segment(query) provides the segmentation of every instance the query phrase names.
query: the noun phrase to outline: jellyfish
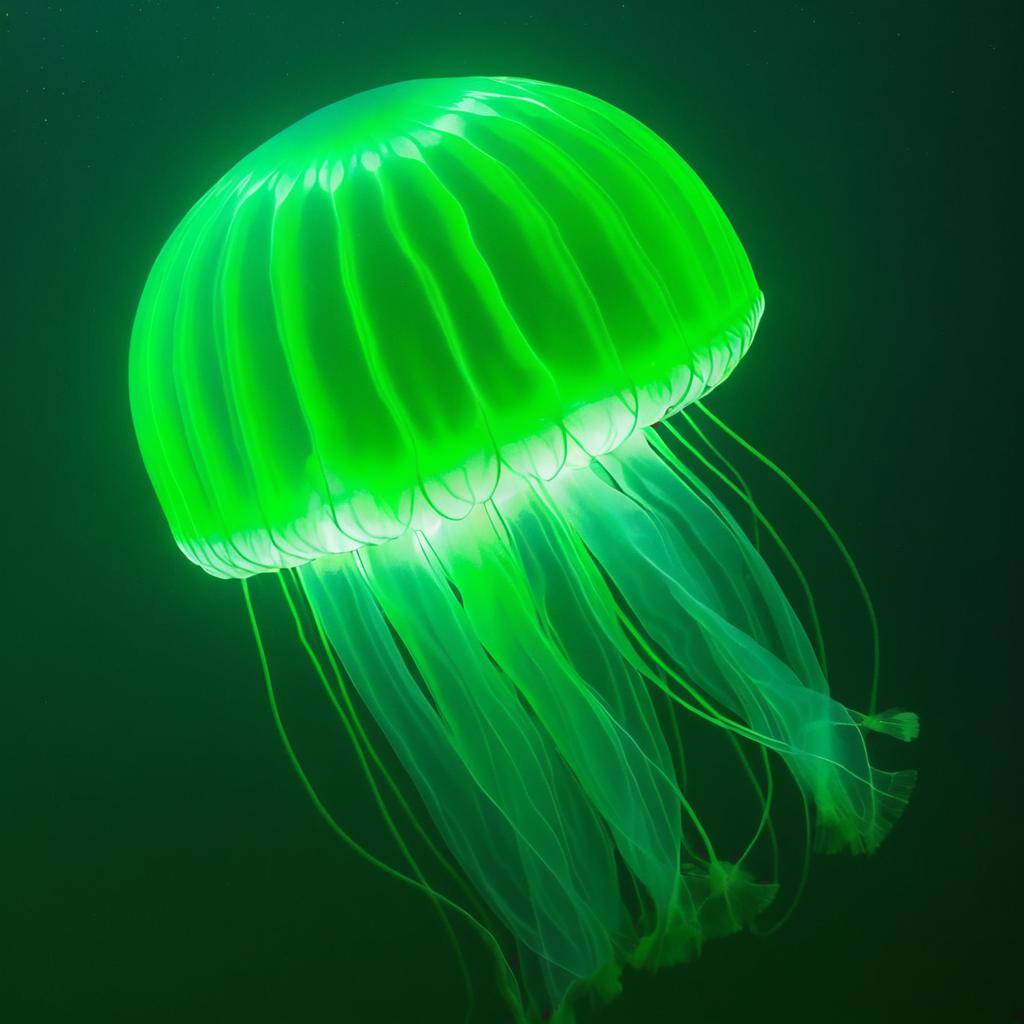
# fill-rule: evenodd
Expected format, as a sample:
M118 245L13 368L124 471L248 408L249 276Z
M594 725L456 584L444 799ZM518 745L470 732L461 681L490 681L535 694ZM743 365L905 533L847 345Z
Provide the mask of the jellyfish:
M806 810L818 849L873 852L907 803L915 775L874 766L865 740L871 732L912 740L916 716L877 708L877 661L867 710L850 710L831 695L813 602L801 619L769 564L761 542L772 541L804 576L721 447L729 440L756 454L702 403L748 351L765 304L742 245L710 191L666 141L618 108L575 89L514 77L417 80L372 90L323 108L276 135L228 171L194 206L164 245L146 281L132 332L129 372L131 412L142 457L178 548L210 576L240 579L275 720L294 765L320 812L351 847L430 898L444 918L475 930L495 956L498 981L515 1021L574 1020L581 1000L614 998L625 967L654 969L690 960L710 939L757 927L776 904L777 871L754 873L755 850L777 846L771 765L782 766ZM308 654L349 734L405 859L397 866L358 844L321 800L287 737L247 579L273 572ZM741 768L755 798L747 843L736 842L732 798L714 799L727 760ZM401 838L415 828L451 883L434 882ZM366 719L371 716L403 778L374 750ZM696 730L723 743L714 757Z

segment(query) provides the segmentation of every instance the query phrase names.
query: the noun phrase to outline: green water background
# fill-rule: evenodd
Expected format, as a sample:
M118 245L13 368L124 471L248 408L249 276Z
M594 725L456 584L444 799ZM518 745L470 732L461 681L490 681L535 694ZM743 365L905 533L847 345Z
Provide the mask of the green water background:
M625 996L598 1018L604 1024L1019 1020L1024 1009L1020 981L1020 514L1012 490L1019 471L1019 211L1011 151L1020 130L1020 4L714 4L250 4L178 3L11 4L0 9L3 493L6 583L0 808L0 1019L38 1022L459 1022L462 1002L449 950L424 903L351 858L319 822L291 774L271 725L237 586L204 577L174 549L135 450L127 404L127 343L136 300L159 245L207 184L258 142L312 109L369 86L416 76L498 73L553 79L591 91L640 116L678 148L712 187L744 240L768 300L764 323L749 355L712 407L793 474L824 508L855 554L876 600L883 633L883 700L918 710L924 731L914 749L884 748L882 762L919 767L921 784L907 815L875 858L818 858L800 912L769 941L742 937L710 944L700 962L653 976L627 976ZM840 697L855 705L867 691L866 633L852 587L802 511L769 486L765 504L795 545L822 599ZM379 837L371 807L339 748L333 795L355 831ZM498 1021L485 957L464 935L485 1022ZM305 681L294 681L287 706L316 733Z

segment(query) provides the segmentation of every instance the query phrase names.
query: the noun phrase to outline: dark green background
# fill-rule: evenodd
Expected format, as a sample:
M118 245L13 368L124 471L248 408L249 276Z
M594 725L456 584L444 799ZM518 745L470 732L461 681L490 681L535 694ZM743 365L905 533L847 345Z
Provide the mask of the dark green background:
M920 711L924 734L914 749L881 748L883 761L920 767L920 787L905 818L875 858L817 858L804 903L784 931L763 942L745 936L712 944L698 963L654 976L628 976L625 996L598 1019L606 1024L1020 1020L1020 738L1019 514L1010 497L1020 466L1016 439L1021 296L1012 141L1019 133L1020 4L878 4L872 12L801 4L358 4L24 3L0 9L3 413L5 591L0 901L0 1018L18 1022L459 1022L461 1001L450 953L423 902L354 860L324 829L294 781L271 726L237 586L206 578L174 549L136 453L127 406L127 345L136 299L160 244L197 196L244 152L306 112L355 91L405 77L483 73L531 75L581 87L633 111L678 147L716 193L746 244L768 300L758 343L712 405L807 487L848 541L876 598L883 629L885 699ZM866 692L865 628L846 576L798 507L767 499L820 589L836 653L836 689L853 704ZM346 792L349 764L340 752L334 797L356 831L376 834L362 790ZM490 976L472 937L463 936L488 1023ZM301 717L305 682L295 681L291 708Z

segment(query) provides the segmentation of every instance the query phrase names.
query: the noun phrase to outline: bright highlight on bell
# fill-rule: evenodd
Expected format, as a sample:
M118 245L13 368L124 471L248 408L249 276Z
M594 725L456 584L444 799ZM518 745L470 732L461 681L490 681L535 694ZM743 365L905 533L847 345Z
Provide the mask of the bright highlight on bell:
M873 851L907 802L914 774L874 768L864 741L868 730L912 740L916 716L875 709L876 672L866 713L852 712L830 696L813 599L807 604L811 639L761 553L761 538L774 545L810 597L802 572L719 446L730 443L774 469L698 402L735 368L752 340L764 303L744 250L715 199L677 153L639 121L577 90L519 78L412 81L367 92L319 110L268 141L221 178L181 222L158 256L140 303L130 349L130 397L139 446L175 539L185 555L216 577L281 571L281 590L318 675L352 741L404 861L382 867L428 894L447 922L470 923L496 955L501 988L517 1021L572 1021L580 999L614 997L623 965L652 968L690 959L707 939L738 931L775 912L778 847L772 763L787 767L825 850ZM295 767L321 812L351 846L369 858L320 800L289 742L270 681L272 658L255 630L273 711ZM361 724L369 710L414 785L403 791ZM751 806L714 795L726 757L738 767ZM402 837L413 833L442 872L435 882ZM755 524L752 540L738 523L739 510Z

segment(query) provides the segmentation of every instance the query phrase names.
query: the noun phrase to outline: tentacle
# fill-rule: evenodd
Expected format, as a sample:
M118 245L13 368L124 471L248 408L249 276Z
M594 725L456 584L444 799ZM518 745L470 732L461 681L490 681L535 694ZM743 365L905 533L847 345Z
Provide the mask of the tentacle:
M860 732L846 708L829 697L827 685L803 629L766 565L741 532L733 531L681 476L674 474L651 450L643 437L635 437L599 462L607 478L596 472L558 479L548 486L558 503L630 605L644 629L678 664L684 665L709 696L778 745L797 780L817 805L821 848L874 849L904 805L913 785L913 773L888 774L871 767Z
M820 523L832 541L846 565L861 596L869 622L872 641L872 669L868 710L873 714L877 708L880 670L880 631L876 612L869 591L851 554L838 533L821 510L810 498L779 466L744 439L701 403L697 401L693 407L705 416L724 433L762 463L790 489Z
M425 894L434 904L463 919L478 933L494 955L498 971L498 983L509 1005L515 1009L520 1001L516 982L494 935L460 905L430 886L413 865L414 875L409 875L385 862L353 838L340 824L319 796L295 751L279 711L266 652L258 625L247 579L242 579L241 584L249 622L253 633L273 719L288 758L301 784L317 811L328 826L350 850L385 874ZM521 1015L517 1014L517 1024L522 1021Z
M613 938L620 925L617 879L610 846L601 826L556 751L474 639L461 607L416 534L356 556L343 555L313 563L300 570L306 589L353 683L392 743L456 858L509 930L540 958L544 986L556 1005L576 982L592 975L614 959ZM416 675L409 671L406 655L416 662Z

